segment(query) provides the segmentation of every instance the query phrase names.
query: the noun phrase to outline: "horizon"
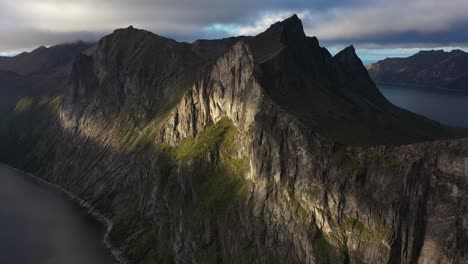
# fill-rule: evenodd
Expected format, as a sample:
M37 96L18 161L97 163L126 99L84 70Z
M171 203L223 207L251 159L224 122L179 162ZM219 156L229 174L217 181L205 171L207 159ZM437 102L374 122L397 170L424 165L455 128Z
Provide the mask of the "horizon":
M318 38L322 46L333 52L353 44L363 61L375 61L389 57L407 57L421 50L440 49L448 50L455 49L468 50L468 20L465 15L468 11L468 2L461 0L449 0L442 4L435 0L385 1L353 0L313 1L297 0L293 2L282 0L273 1L257 0L251 1L243 0L225 3L213 0L202 0L195 3L184 0L163 1L136 0L129 3L123 0L109 1L74 0L64 1L42 0L20 0L13 2L0 0L0 30L3 34L0 43L0 55L9 56L34 49L40 46L48 46L80 40L87 42L95 42L115 29L131 25L180 41L191 42L197 39L214 39L232 36L255 35L263 31L276 21L281 21L295 13L302 20L306 34Z
M454 50L461 50L468 53L468 48L457 46L447 46L445 47L410 48L388 48L384 49L374 48L368 48L362 49L356 48L356 53L365 66L388 58L407 58L421 51L439 51L450 52ZM105 34L95 41L88 41L79 39L77 40L47 45L42 45L26 49L6 52L0 52L0 57L13 57L23 53L29 53L42 47L49 48L55 46L79 43L81 42L91 44L97 44L98 41L106 36L107 36L113 33L111 31L109 34ZM329 47L322 45L319 38L320 45L328 50L333 56L346 47L347 46L333 46ZM192 43L199 40L208 40L221 39L219 38L201 38L188 41L173 39L180 42ZM253 35L234 35L232 36L224 36L224 38L228 37L247 36L255 36ZM143 28L138 28L140 29L148 31L154 34L167 37ZM260 33L268 29L269 25L258 33ZM124 27L117 29L123 29Z

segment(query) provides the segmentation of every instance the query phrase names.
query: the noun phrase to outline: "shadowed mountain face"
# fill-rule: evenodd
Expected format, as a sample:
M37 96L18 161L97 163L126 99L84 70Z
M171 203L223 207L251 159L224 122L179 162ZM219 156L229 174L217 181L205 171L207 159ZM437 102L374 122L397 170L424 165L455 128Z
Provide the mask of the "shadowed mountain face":
M82 55L75 63L65 101L70 111L80 112L89 105L93 104L108 122L129 115L136 124L143 119L148 120L166 111L191 87L197 77L236 42L242 40L247 44L259 69L255 74L264 89L278 105L294 115L312 129L331 139L342 143L356 145L401 144L453 137L459 135L457 131L443 126L437 123L394 106L387 101L374 85L353 47L348 47L333 58L325 48L320 47L317 39L305 36L301 22L296 15L284 21L274 24L269 29L255 37L245 37L206 41L198 41L193 44L181 43L155 35L149 32L132 28L119 30L100 41L96 49L87 55Z
M180 43L170 39L156 35L150 32L129 27L130 28L116 30L113 34L106 37L101 40L94 51L87 54L81 54L79 59L75 61L69 83L70 88L66 91L65 104L75 111L80 111L92 104L96 106L107 122L120 117L129 115L130 120L137 123L143 120L148 120L168 110L193 84L200 73L201 69L205 68L226 51L239 39L209 40L201 40L192 44Z
M305 37L301 22L296 16L279 23L274 24L265 32L255 37L250 38L248 42L261 69L262 74L260 80L268 93L276 102L299 118L312 129L332 139L343 143L357 145L390 144L399 144L436 139L456 134L436 123L396 107L387 101L374 85L361 61L356 54L352 46L345 49L333 57L325 48L321 48L316 38Z
M468 144L466 139L395 146L403 144L462 136L465 132L450 128L396 107L389 103L376 88L352 46L333 56L314 38L305 36L300 19L294 16L273 26L257 36L180 43L133 27L117 30L75 60L63 94L45 101L21 100L5 122L0 123L0 160L33 173L68 189L103 212L114 224L109 238L116 249L113 253L127 263L183 263L453 263L466 261L468 232L463 220L467 218L466 205Z
M49 48L41 47L29 53L25 52L13 57L0 57L0 112L12 108L16 102L22 97L26 96L35 97L42 97L46 98L58 94L60 90L64 89L68 77L71 71L71 65L74 59L82 52L91 47L91 45L79 42L74 44L57 45Z
M376 83L387 84L409 85L433 87L462 90L468 91L468 53L460 50L454 50L450 52L445 52L442 50L433 50L431 51L422 51L408 58L389 58L370 65L367 68L372 78Z

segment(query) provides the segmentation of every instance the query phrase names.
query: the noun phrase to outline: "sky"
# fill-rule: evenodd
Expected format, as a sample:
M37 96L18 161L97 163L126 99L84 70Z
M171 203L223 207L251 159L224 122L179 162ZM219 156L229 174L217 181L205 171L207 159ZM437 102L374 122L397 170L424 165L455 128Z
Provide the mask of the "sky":
M201 38L216 38L239 35L255 35L265 30L270 24L296 14L301 18L307 35L318 37L322 46L329 48L332 53L346 46L353 44L363 60L375 60L387 57L408 56L422 49L445 49L460 48L468 51L468 0L296 0L58 0L0 0L0 55L11 55L43 45L47 46L80 40L87 41L95 41L117 28L127 27L131 25L182 41L191 41Z

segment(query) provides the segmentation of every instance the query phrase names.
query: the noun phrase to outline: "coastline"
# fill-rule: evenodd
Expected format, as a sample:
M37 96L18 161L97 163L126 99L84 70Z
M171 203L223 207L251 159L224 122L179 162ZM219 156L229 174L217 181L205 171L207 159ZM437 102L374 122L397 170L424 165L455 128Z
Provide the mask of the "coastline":
M122 253L119 249L114 247L111 242L109 237L111 231L113 227L113 222L107 217L88 202L83 200L73 193L69 191L58 185L49 182L31 173L27 172L21 170L4 163L0 163L0 166L3 166L22 174L27 176L31 179L38 183L51 188L63 194L72 202L76 204L85 209L89 215L102 224L103 224L106 230L103 239L104 244L108 250L110 255L116 263L123 264L128 264L128 261L124 258Z
M433 86L420 85L414 84L410 84L392 83L386 83L378 82L380 83L375 83L377 87L381 85L388 86L397 86L417 88L428 89L433 89L449 91L464 93L468 93L468 90L454 89L447 88L443 87Z

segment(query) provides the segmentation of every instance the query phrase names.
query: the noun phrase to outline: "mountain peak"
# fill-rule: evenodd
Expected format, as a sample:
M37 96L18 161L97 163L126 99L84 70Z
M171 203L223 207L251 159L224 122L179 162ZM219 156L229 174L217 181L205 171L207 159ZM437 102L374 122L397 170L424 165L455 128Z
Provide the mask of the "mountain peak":
M415 56L434 55L436 54L440 55L445 54L445 51L441 49L436 50L432 49L430 50L420 50L417 54L416 52Z
M125 28L120 28L115 30L114 33L127 32L131 32L146 31L141 29L135 28L131 25Z
M296 14L294 14L294 15L284 20L273 25L274 26L281 27L283 32L285 35L283 36L289 37L287 36L292 37L292 36L296 37L305 38L306 36L304 31L302 22Z
M296 25L300 25L302 28L302 22L298 16L296 15L298 14L295 14L290 17L286 19L281 22L280 23Z
M250 44L257 61L261 63L274 57L282 50L286 47L290 47L294 49L307 45L308 41L303 29L302 23L296 14L284 20L274 23L265 31L250 39Z
M294 41L300 39L305 39L306 37L303 27L302 22L296 14L284 20L277 22L273 24L264 32L259 35L267 35L273 37L280 37L281 42L287 45L290 40Z
M355 53L355 49L353 45L351 45L347 47L343 50L345 51Z
M352 65L361 65L362 63L360 59L356 53L355 49L353 45L351 45L347 47L334 56L334 58L335 60L345 64Z
M31 53L40 51L45 50L47 50L47 47L43 46L41 46L37 48L30 52Z
M464 54L463 55L467 54L466 52L460 49L454 49L450 51L450 54L460 55Z
M289 18L288 19L300 20L298 16L296 15L298 14L294 14Z

